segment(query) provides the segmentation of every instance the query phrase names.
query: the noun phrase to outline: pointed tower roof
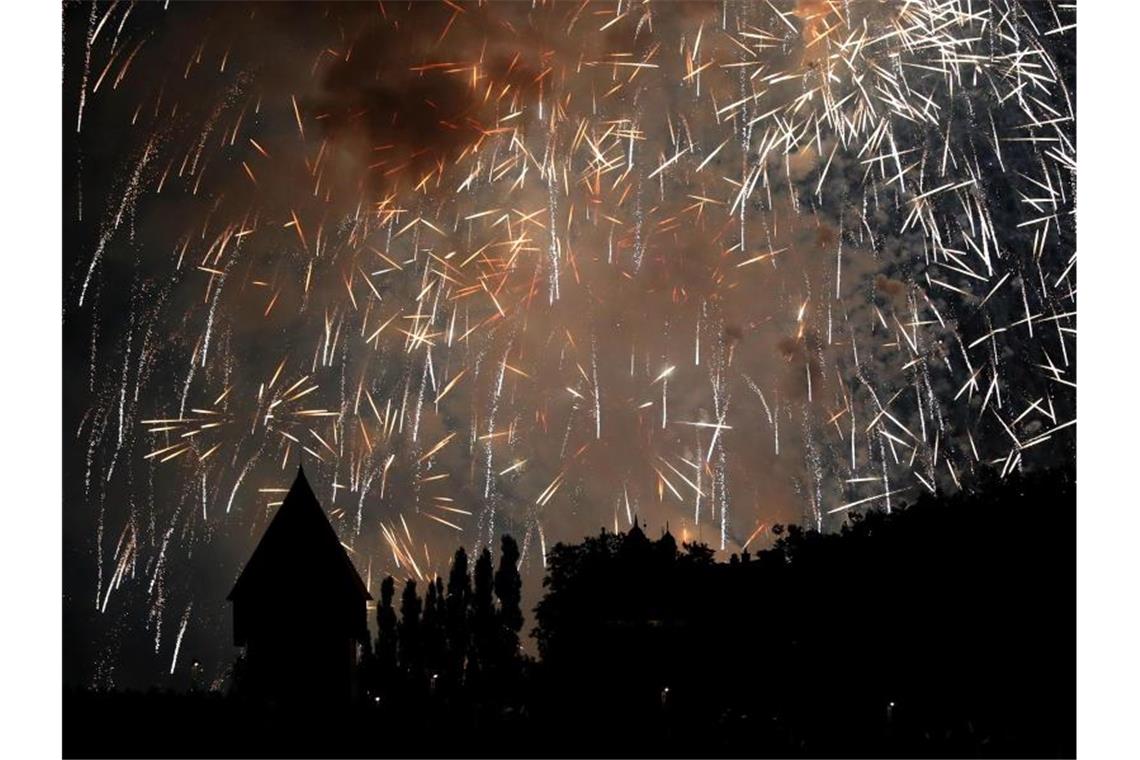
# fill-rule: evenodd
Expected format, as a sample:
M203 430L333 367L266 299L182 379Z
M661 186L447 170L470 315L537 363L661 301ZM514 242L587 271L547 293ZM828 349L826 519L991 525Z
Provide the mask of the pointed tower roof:
M649 545L650 541L641 528L638 516L634 513L632 526L626 533L622 542L623 548L627 551Z
M347 597L368 600L372 598L347 554L306 478L303 468L299 466L296 478L226 600L233 601L246 596L275 596L302 590L314 590L322 594L342 594Z

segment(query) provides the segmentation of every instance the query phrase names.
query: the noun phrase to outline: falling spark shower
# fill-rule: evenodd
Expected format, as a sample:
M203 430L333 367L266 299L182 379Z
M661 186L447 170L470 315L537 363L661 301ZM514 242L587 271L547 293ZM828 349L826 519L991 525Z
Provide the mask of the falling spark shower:
M528 594L537 593L547 546L640 520L723 553L763 546L777 521L834 529L852 508L894 508L926 492L967 488L978 473L1047 465L1074 455L1076 364L1074 5L1008 0L439 3L72 4L64 8L65 585L69 676L85 683L149 684L180 676L196 658L219 680L232 656L224 597L301 462L365 581L443 573L456 546L483 547L506 531L519 538Z

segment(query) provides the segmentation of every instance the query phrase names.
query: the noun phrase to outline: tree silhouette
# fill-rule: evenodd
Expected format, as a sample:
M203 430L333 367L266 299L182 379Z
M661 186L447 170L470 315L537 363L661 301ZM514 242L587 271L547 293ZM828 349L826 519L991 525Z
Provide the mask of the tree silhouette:
M498 615L500 626L500 636L501 646L498 655L501 664L505 665L517 657L519 642L518 636L523 624L523 618L521 606L522 581L518 568L520 553L516 542L510 535L504 535L501 540L501 551L498 569L494 577L494 591L499 603Z
M399 627L398 631L400 667L413 683L419 682L423 666L422 656L421 623L420 619L422 604L416 590L416 580L408 579L402 592Z
M377 619L378 635L375 650L375 654L377 666L375 676L377 682L375 687L378 692L391 691L397 671L397 656L398 646L397 619L393 604L395 589L394 579L390 575L382 581L380 600L377 610Z
M461 547L454 554L448 581L446 603L447 678L454 685L461 684L468 653L470 636L469 632L468 609L471 597L471 580L468 568L468 559L465 549Z
M913 505L851 514L840 531L824 533L794 525L773 527L771 548L717 562L708 546L686 544L678 554L669 534L651 543L636 523L625 536L602 533L575 545L556 545L547 557L546 593L535 608L538 638L550 714L583 722L602 721L617 711L648 726L656 720L665 737L679 714L688 726L704 726L736 753L747 747L736 731L777 755L998 755L1070 756L1074 750L1074 482L1070 472L1062 471L1032 475L980 476L973 487L948 496L924 494Z
M442 589L442 580L437 577L434 581L429 580L425 596L422 623L422 649L423 663L429 678L437 677L444 663L445 651L444 599Z
M492 558L489 548L484 548L476 562L474 573L474 591L471 599L470 624L473 652L472 663L477 672L483 673L490 669L494 660L495 630L495 614L493 598L493 567Z

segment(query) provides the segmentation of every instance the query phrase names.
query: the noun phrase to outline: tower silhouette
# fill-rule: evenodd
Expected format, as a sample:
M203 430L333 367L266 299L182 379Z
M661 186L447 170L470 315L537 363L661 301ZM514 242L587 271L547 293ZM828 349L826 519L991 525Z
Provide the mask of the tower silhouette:
M279 703L347 701L353 693L357 644L367 640L366 602L372 599L305 477L301 466L290 489L227 598L233 604L235 645L245 647L246 684L250 692L262 699Z

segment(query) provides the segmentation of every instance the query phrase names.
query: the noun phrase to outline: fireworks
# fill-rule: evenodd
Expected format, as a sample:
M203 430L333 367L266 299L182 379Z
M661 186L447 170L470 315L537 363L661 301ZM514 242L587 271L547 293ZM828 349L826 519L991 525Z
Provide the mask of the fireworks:
M75 110L65 155L76 163L64 214L71 235L65 313L77 453L68 457L67 523L86 536L80 561L100 616L133 619L158 650L163 615L186 610L154 671L176 666L182 645L224 652L224 609L200 598L212 588L197 568L232 577L302 458L344 542L367 573L436 574L458 541L477 549L505 530L520 538L527 572L541 573L544 546L641 516L726 552L762 541L763 526L791 520L834 526L851 507L895 504L920 491L959 487L981 463L1006 471L1055 457L1075 422L1075 118L1064 66L1049 52L1072 44L1073 6L962 1L761 3L388 4L364 5L83 6L66 11L65 92Z

